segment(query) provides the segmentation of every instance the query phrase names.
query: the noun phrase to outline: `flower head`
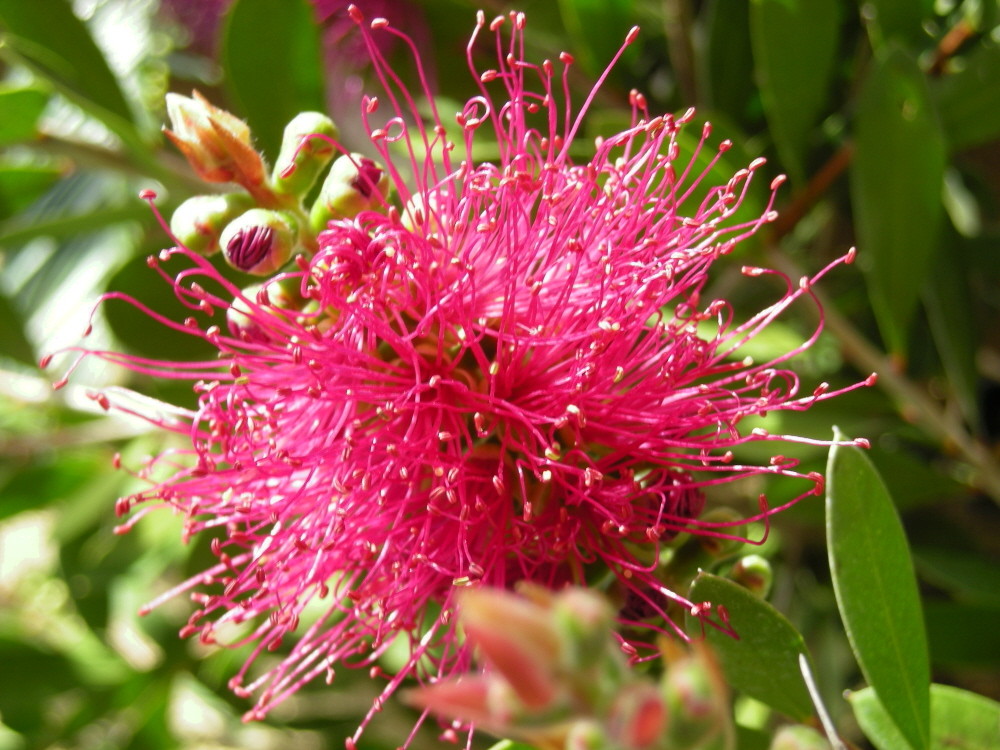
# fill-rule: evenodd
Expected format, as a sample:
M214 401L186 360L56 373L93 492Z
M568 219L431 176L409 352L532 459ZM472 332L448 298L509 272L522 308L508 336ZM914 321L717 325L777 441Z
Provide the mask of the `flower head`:
M460 135L454 140L437 110L428 124L373 40L378 33L408 38L379 18L369 23L351 9L385 88L384 99L366 98L361 114L381 166L352 156L359 189L387 179L391 190L369 189L356 215L335 216L318 236L317 251L245 294L228 282L204 259L179 245L151 262L195 311L237 310L239 323L227 331L196 317L170 324L216 346L219 361L176 364L102 353L139 371L194 381L199 407L182 421L161 423L191 441L187 450L152 460L149 470L169 464L169 477L118 504L128 528L158 502L183 512L189 534L215 530L218 564L164 596L189 590L198 607L184 631L210 643L229 625L243 625L254 654L231 684L241 694L257 693L256 718L317 675L332 678L336 665L373 666L395 638L409 639L410 661L385 689L391 693L407 675L438 677L470 666L470 654L452 623L457 591L470 586L512 587L523 580L554 589L611 571L627 597L618 618L628 629L624 649L639 658L652 630L680 633L669 617L692 605L657 578L660 547L681 531L725 538L746 521L699 521L706 499L718 486L776 474L801 481L800 498L821 491L823 479L777 453L764 466L740 462L733 453L750 442L807 440L744 427L743 420L777 410L802 410L837 393L824 385L800 396L798 376L784 365L820 334L770 362L753 362L740 351L836 264L795 284L776 271L744 267L746 277L770 276L783 282L776 302L740 322L728 302L702 298L713 264L726 262L735 245L775 216L770 208L749 224L733 218L762 160L708 190L677 138L693 114L650 116L640 93L632 95L632 126L598 142L589 158L577 160L583 111L569 111L568 55L536 65L521 59L524 14L478 21L467 59L480 91L456 117ZM496 36L497 68L478 71L471 49L487 32ZM294 632L297 639L279 664L255 672L254 661ZM496 162L476 162L472 147L486 137L500 148ZM272 303L290 283L302 301L291 309ZM757 520L779 511L761 498ZM259 238L248 238L236 248L252 255Z

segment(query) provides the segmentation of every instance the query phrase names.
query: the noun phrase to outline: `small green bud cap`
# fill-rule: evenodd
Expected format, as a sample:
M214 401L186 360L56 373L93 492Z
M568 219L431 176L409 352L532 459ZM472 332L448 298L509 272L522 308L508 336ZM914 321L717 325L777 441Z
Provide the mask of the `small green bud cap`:
M759 555L754 554L743 557L737 561L732 570L729 577L752 592L757 596L763 598L769 593L773 582L773 572L769 561Z
M274 192L280 195L302 196L312 187L321 171L329 164L336 150L334 142L339 136L338 128L328 116L318 112L302 112L295 116L286 126L278 158L275 165L271 181Z
M360 154L352 153L336 158L310 214L310 227L316 233L326 230L329 221L353 217L365 210L377 210L386 205L390 187L389 179L384 169L374 161Z
M782 726L775 735L770 746L769 750L830 750L830 745L827 739L818 731L805 725Z
M194 252L207 256L214 254L220 250L219 240L223 230L232 220L253 207L253 200L245 192L195 196L184 201L174 212L170 220L170 229L181 245Z
M227 225L220 238L220 245L228 263L238 270L255 275L266 275L279 269L289 258L296 243L297 227L294 221L286 212L255 208L247 211Z

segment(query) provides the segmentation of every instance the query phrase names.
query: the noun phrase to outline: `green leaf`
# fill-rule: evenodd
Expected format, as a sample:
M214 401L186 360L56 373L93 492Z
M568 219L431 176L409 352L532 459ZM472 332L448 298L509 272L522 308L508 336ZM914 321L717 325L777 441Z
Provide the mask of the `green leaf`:
M688 596L693 603L708 602L715 606L723 606L728 614L729 623L738 637L710 628L706 629L705 638L718 655L727 680L735 688L797 721L804 721L813 715L812 703L800 671L798 655L807 653L803 638L780 612L739 585L729 580L702 572L695 579ZM701 624L697 618L687 615L688 633L700 632Z
M917 568L922 578L947 591L962 601L991 605L1000 608L1000 567L981 553L973 554L957 550L938 547L917 549L914 556Z
M960 254L950 252L946 255L939 253L923 293L923 298L934 342L942 362L948 383L964 418L971 426L978 428L980 421L978 398L979 375L976 363L976 354L979 344L977 315L973 305L974 297L967 281L965 265ZM960 238L952 236L946 244L950 249L960 246Z
M825 106L837 50L840 25L840 3L836 0L752 0L750 17L753 51L761 97L777 150L785 167L795 179L802 180L810 136Z
M601 73L620 48L626 33L634 23L633 0L559 0L558 7L565 29L572 41L571 46L574 56L589 75L595 77Z
M3 30L2 42L17 58L53 84L65 95L115 132L130 140L135 138L133 115L116 78L83 22L73 12L67 0L0 0L0 26Z
M62 172L58 168L47 165L33 165L29 164L17 165L0 163L0 220L6 220L29 206L60 178ZM6 238L8 228L6 224L0 231L0 244L9 245Z
M827 526L830 563L837 602L852 648L867 681L875 689L892 720L914 748L922 750L928 746L929 726L929 661L921 607L912 563L902 524L883 482L872 464L858 447L835 446L831 448L827 472ZM835 440L844 440L843 435L835 430Z
M743 122L756 88L753 79L753 60L749 27L749 6L746 0L712 0L703 12L703 24L705 31L705 43L700 65L704 79L706 97L713 109L727 113Z
M37 359L32 346L24 332L24 319L5 294L0 293L0 320L3 324L0 328L0 357L7 357L33 366L37 364Z
M856 152L851 171L851 196L860 250L870 258L868 282L876 317L889 347L897 353L905 353L906 333L931 266L943 215L941 197L946 158L944 138L929 101L925 78L914 60L898 48L875 60L864 83L857 106L855 129Z
M995 626L1000 617L1000 608L994 604L969 604L930 600L925 604L925 618L931 655L935 667L960 668L971 668L975 670L991 670L995 673L1000 673L1000 630Z
M930 686L931 735L929 750L991 750L1000 746L1000 704L983 696L951 686L935 684ZM879 750L905 750L912 747L899 733L870 687L850 694L848 700L863 731Z
M946 75L934 82L933 91L943 130L952 149L961 150L985 143L1000 136L1000 75L996 75L1000 67L1000 46L987 35L972 52L965 56L965 65L958 72Z
M310 110L325 111L324 90L319 41L319 26L313 17L311 5L303 0L237 0L232 7L224 30L222 56L228 90L245 116L260 147L273 160L277 155L285 125L298 112Z
M934 0L869 0L863 4L863 18L867 22L869 37L873 47L878 51L889 42L897 42L915 51L923 50L932 40L924 28L924 21L933 15Z
M47 92L37 87L5 87L0 90L0 112L4 113L0 121L0 145L33 139L37 133L36 124L50 98Z

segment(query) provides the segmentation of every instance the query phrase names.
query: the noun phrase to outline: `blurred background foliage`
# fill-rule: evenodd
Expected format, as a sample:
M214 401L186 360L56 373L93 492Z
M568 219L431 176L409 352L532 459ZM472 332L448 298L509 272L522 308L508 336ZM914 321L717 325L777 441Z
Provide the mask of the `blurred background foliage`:
M179 598L139 621L137 607L203 567L207 544L179 545L177 522L161 513L123 537L112 534L114 501L134 480L111 467L116 452L131 467L164 443L142 423L99 411L86 396L87 388L127 386L173 403L191 403L191 393L95 364L57 395L49 384L62 373L37 370L40 355L79 343L100 293L122 290L169 314L176 309L169 290L145 265L167 239L137 192L154 188L165 215L189 195L208 191L161 135L164 93L195 89L249 121L261 148L273 161L284 123L302 109L325 109L336 119L349 148L366 150L356 111L362 89L375 90L342 2L330 0L0 0L0 676L0 748L340 748L378 688L365 674L339 674L335 687L311 686L279 709L266 724L240 724L244 704L224 687L240 653L213 653L175 637L188 608ZM714 172L722 181L757 156L767 156L769 176L790 176L779 196L780 219L740 250L739 262L775 266L798 278L858 245L858 265L839 269L822 283L828 333L797 365L807 381L843 385L879 371L880 385L782 419L770 429L826 438L833 428L872 439L871 453L903 515L919 574L935 680L1000 698L1000 466L1000 12L993 0L527 0L529 60L571 51L577 60L571 81L581 101L634 23L643 29L592 105L586 139L627 123L628 91L642 89L654 113L696 108L734 146ZM763 553L772 557L777 579L771 600L807 636L832 713L850 726L840 690L862 684L836 614L824 544L822 504L804 501L780 519ZM413 36L445 108L474 93L463 56L477 6L491 15L508 9L494 0L369 0L358 3L369 17L385 15ZM158 357L197 357L188 338L172 337L155 321L113 302L98 309L88 347L118 347ZM396 747L414 718L392 703L365 739L366 748ZM737 285L736 267L710 290L751 311L761 308L760 288ZM775 325L761 345L777 350L812 325L803 306L803 320ZM763 727L775 719L763 706L738 696L738 719ZM748 199L748 216L765 205L766 179ZM825 449L805 454L809 468L824 469ZM399 44L384 49L390 59L407 60ZM435 742L432 727L416 746Z

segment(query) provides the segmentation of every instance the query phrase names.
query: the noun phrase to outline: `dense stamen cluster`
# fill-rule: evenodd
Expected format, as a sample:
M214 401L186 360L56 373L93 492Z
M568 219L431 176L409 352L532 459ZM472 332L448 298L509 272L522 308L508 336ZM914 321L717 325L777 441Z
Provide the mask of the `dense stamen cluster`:
M637 603L621 614L641 611L645 630L677 631L670 618L689 604L655 576L661 545L681 531L727 537L734 524L698 520L715 485L775 474L803 481L800 497L821 491L823 479L777 453L767 465L745 464L735 457L746 442L807 440L741 428L740 421L776 410L802 410L837 393L824 385L802 396L797 375L783 364L815 342L819 327L801 345L771 361L756 363L739 352L839 261L797 284L771 269L743 268L746 277L769 276L784 282L775 303L740 323L728 301L703 298L711 267L774 215L770 207L749 223L733 219L763 161L756 161L719 186L702 185L727 142L698 170L699 153L683 154L677 136L694 115L651 117L640 94L632 94L633 122L626 130L597 142L592 158L578 164L570 155L586 106L573 118L566 74L572 58L532 65L522 59L523 14L493 21L499 67L481 73L467 57L482 91L457 116L463 140L452 142L436 110L428 126L417 115L417 104L371 40L372 29L406 37L379 20L366 25L353 9L387 96L365 101L363 113L372 144L400 200L333 221L317 237L318 251L246 294L225 280L208 261L179 246L150 261L193 312L183 324L156 316L166 325L212 342L221 359L191 363L153 361L109 352L88 352L146 374L192 380L199 397L197 412L161 425L189 437L190 449L154 458L145 474L169 465L169 477L118 504L128 528L158 502L185 514L187 534L211 533L218 564L163 597L190 590L198 607L184 633L254 643L253 656L232 683L241 694L260 690L254 718L318 675L332 679L335 665L373 665L396 636L411 640L408 668L388 683L387 694L410 672L429 678L469 667L470 659L451 623L454 594L461 586L586 583L599 571L611 571ZM253 660L296 630L295 643L277 666L251 676ZM500 147L495 164L473 160L474 143L485 127ZM367 158L357 165L370 197L383 169ZM204 325L202 313L230 309L230 329ZM304 303L293 310L276 303L291 286ZM241 235L237 255L256 252L260 238ZM761 496L757 521L778 511Z

